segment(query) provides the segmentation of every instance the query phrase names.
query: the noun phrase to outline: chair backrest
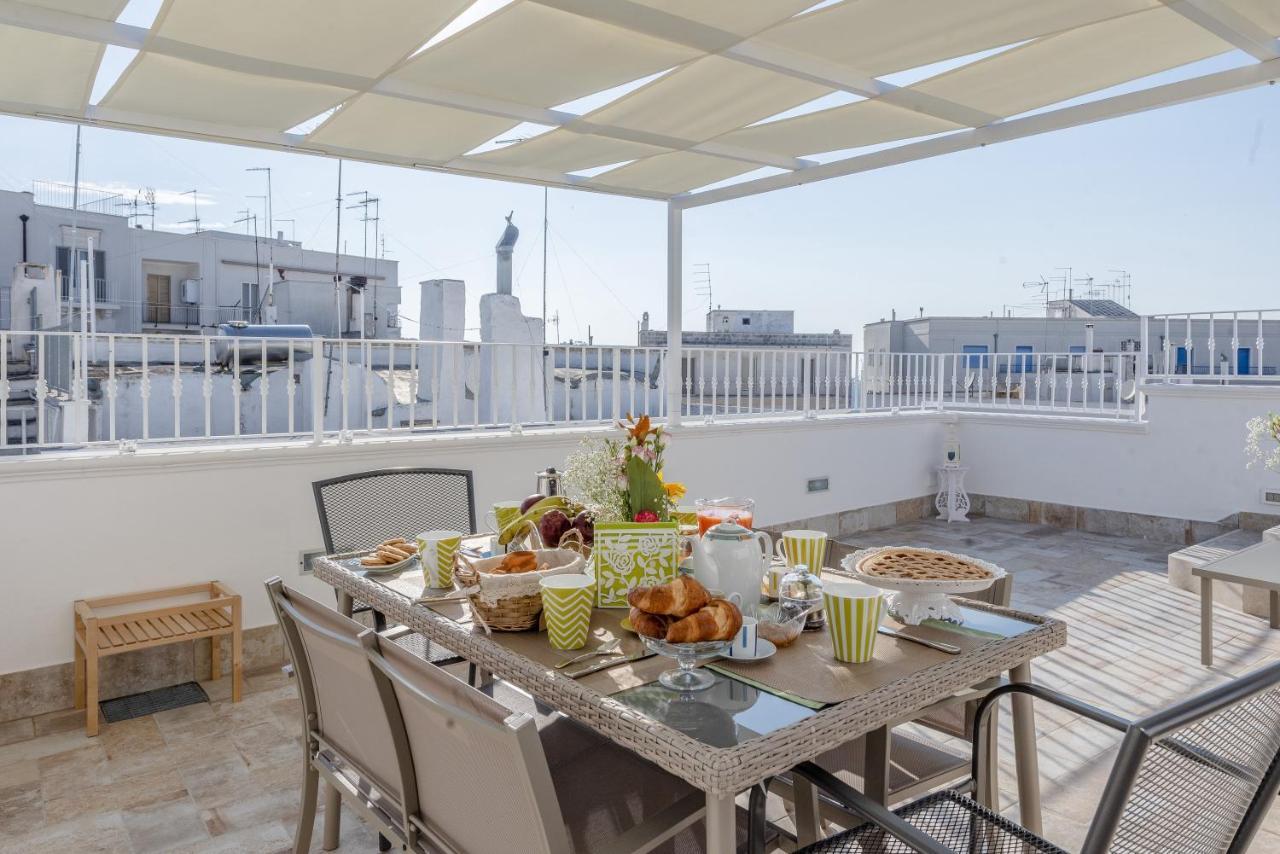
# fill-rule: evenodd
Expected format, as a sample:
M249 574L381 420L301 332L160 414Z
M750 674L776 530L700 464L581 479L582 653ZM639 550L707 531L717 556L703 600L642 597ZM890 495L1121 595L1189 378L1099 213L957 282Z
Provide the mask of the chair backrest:
M569 850L569 842L536 724L528 715L512 712L488 696L371 632L362 637L392 725L403 725L413 762L413 777L408 819L430 843L425 848L450 852L515 851L554 854Z
M367 549L395 536L411 537L421 531L439 529L475 533L476 521L472 473L465 470L414 468L396 468L370 471L314 482L313 489L326 550L329 554Z
M1256 671L1133 723L1128 729L1082 851L1088 854L1107 852L1244 852L1280 788L1280 663Z
M359 636L368 628L287 587L276 576L266 584L287 644L298 682L307 730L305 735L333 753L386 796L400 803L404 770L398 752L396 735L377 701L377 687Z

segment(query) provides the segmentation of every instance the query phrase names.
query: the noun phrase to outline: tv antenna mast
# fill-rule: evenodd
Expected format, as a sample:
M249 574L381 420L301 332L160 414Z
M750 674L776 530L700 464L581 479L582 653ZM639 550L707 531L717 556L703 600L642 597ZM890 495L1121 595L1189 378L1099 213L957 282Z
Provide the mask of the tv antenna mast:
M194 224L194 233L200 233L200 219L198 213L198 192L196 188L179 194L183 196L192 195L193 211L193 218L179 222L178 224Z
M694 263L693 282L695 295L705 296L707 300L707 307L708 313L713 309L711 267L710 262Z
M1121 269L1109 269L1108 272L1117 274L1116 278L1107 284L1115 300L1127 308L1131 308L1132 292L1131 275L1128 271Z

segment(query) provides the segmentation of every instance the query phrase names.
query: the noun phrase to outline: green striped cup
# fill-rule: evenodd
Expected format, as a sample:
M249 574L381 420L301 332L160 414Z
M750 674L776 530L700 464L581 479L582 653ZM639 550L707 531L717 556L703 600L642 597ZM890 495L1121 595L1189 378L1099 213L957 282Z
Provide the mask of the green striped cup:
M418 534L416 539L419 550L419 557L424 573L425 587L437 589L452 587L454 562L462 541L463 533L458 531L427 531Z
M788 530L783 532L776 545L777 554L790 568L802 564L807 566L814 575L820 576L825 560L828 536L825 532L810 530Z
M540 582L544 616L550 644L555 649L570 650L579 649L585 646L590 630L594 596L593 579L587 575L564 574L541 578Z
M832 643L834 656L839 662L864 663L872 659L879 626L884 615L885 601L882 591L877 588L857 582L840 582L826 579L823 594L825 619Z

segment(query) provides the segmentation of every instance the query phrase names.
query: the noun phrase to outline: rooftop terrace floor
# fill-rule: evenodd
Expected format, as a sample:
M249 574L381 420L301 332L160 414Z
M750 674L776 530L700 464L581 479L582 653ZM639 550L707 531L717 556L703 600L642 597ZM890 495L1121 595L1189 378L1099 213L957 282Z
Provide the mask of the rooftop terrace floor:
M213 702L106 726L98 739L85 739L80 712L63 712L0 726L0 851L58 850L143 852L175 850L213 852L288 850L298 811L299 713L295 687L276 670L249 676L242 703L229 703L229 682L204 683ZM1014 606L1063 618L1069 625L1069 645L1034 662L1036 680L1126 716L1139 716L1280 657L1280 633L1268 630L1264 621L1219 608L1215 623L1216 667L1206 670L1199 663L1197 598L1164 582L1166 555L1178 546L991 519L962 524L922 521L859 534L846 540L859 546L912 544L965 552L999 563L1014 574ZM1037 714L1046 837L1072 850L1080 845L1118 744L1118 736L1040 703ZM1002 717L1002 809L1016 817L1016 791L1007 714ZM344 815L342 850L376 851L375 837L352 814ZM1273 810L1253 848L1258 852L1280 851L1280 812Z

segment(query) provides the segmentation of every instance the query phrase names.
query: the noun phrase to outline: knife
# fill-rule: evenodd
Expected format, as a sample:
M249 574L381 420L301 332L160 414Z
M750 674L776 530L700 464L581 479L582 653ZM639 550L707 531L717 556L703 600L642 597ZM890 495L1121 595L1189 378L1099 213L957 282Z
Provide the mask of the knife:
M658 654L648 649L631 655L600 662L579 670L566 674L569 678L576 679L616 666L649 658Z
M877 629L880 634L900 640L910 641L948 654L958 654L962 652L961 647L946 643L934 641L915 636L905 634L885 626L881 626Z

